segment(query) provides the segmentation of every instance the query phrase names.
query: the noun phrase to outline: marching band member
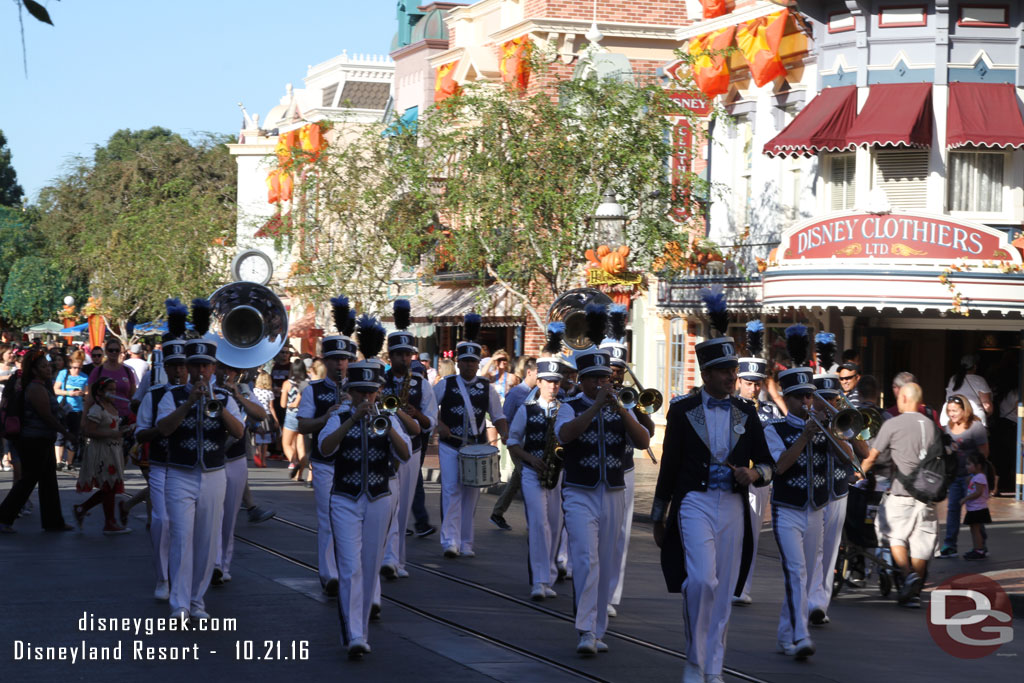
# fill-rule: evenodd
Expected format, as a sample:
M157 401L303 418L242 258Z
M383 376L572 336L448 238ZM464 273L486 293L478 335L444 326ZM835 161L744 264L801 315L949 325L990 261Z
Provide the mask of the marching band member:
M827 611L831 601L835 567L838 555L846 514L849 477L853 475L853 468L845 458L838 457L834 448L828 448L828 459L829 501L824 510L823 523L822 551L811 576L809 599L809 621L815 625L823 625L830 622ZM838 376L826 371L833 365L836 347L834 334L822 332L816 335L815 342L819 367L824 371L814 376L812 380L818 392L838 407L839 397L842 391Z
M620 559L619 573L607 610L610 617L618 616L616 608L621 602L631 529L633 519L635 476L634 463L631 452L625 475L625 507L621 532L617 544L617 555ZM609 316L611 336L602 341L600 347L608 350L610 354L612 388L617 391L622 388L627 370L628 347L625 342L627 309L624 305L616 304L609 307ZM632 412L637 421L653 436L655 427L653 419L637 405Z
M163 366L167 382L152 384L142 398L137 412L135 436L137 444L149 448L148 459L150 463L149 492L151 509L150 532L157 581L153 596L158 601L168 601L170 596L169 571L169 524L165 492L168 456L167 439L162 436L156 426L157 409L164 395L173 387L185 384L188 377L184 339L188 309L178 299L167 299L166 304L168 323L168 333L162 344ZM151 381L159 382L164 379L151 374Z
M477 376L480 360L481 347L476 341L481 323L480 315L470 313L464 317L464 340L456 346L457 374L443 378L434 387L438 407L437 430L439 437L439 454L442 490L442 514L441 543L445 558L473 557L474 513L480 494L480 488L462 485L459 480L458 449L467 444L481 444L486 442L485 414L489 416L503 441L507 441L507 425L497 393L487 380Z
M757 319L746 324L746 350L749 355L738 359L738 397L752 404L763 427L768 422L783 416L773 401L761 402L760 395L767 377L768 363L761 355L763 348L763 324ZM752 580L763 517L770 494L769 486L749 488L748 494L753 546L750 565L744 584L736 587L733 598L733 604L748 605L752 603L751 592Z
M684 593L684 619L687 641L684 682L720 682L732 595L739 579L749 565L752 541L747 487L768 485L774 469L761 424L752 406L734 397L738 365L733 338L722 335L702 342L695 347L704 387L697 392L673 399L668 412L662 459L652 510L655 540L661 548L661 563L669 592ZM712 292L703 293L714 330L723 335L728 327L728 315L723 294Z
M170 525L169 574L172 618L209 618L205 610L204 597L212 576L224 510L225 484L225 441L229 436L240 440L244 434L244 425L237 405L224 391L212 389L211 381L215 365L216 341L206 337L211 311L209 301L198 299L193 302L193 325L199 338L187 340L185 346L189 376L189 384L176 386L164 394L158 406L157 425L161 435L168 438L168 466L166 476L165 495ZM220 411L208 410L212 400L220 401Z
M226 487L225 491L224 512L216 560L211 581L211 585L220 585L231 581L230 567L234 548L234 532L240 507L247 484L248 465L247 460L246 437L228 443L225 454ZM242 371L218 362L216 373L216 384L231 396L238 405L243 416L257 421L261 421L267 418L267 413L260 403L253 398L245 384L238 381Z
M437 403L435 395L423 378L414 373L411 366L413 355L418 353L414 338L407 330L410 323L410 304L408 300L397 299L393 306L396 330L388 335L388 354L392 368L385 373L381 396L392 395L400 398L400 412L417 423L418 431L415 435L409 434L411 451L417 457L411 457L398 467L397 478L398 494L395 498L395 513L391 520L381 572L387 579L404 578L410 576L405 568L406 550L406 531L417 481L420 473L420 451L423 446L424 435L429 434L437 420Z
M522 490L528 530L529 561L528 565L532 599L537 601L558 596L551 586L558 578L557 558L559 539L563 525L562 517L560 483L560 466L555 463L554 449L558 446L554 431L555 420L560 408L557 396L562 378L563 366L559 359L564 323L551 323L548 327L548 342L544 349L548 356L537 360L537 398L521 405L514 416L509 431L508 447L510 455L522 465ZM545 456L551 456L552 461L545 461Z
M808 632L808 605L813 576L820 571L820 559L825 507L829 500L829 440L819 428L809 411L815 400L812 369L804 366L809 342L805 326L797 324L786 329L787 347L794 367L780 373L778 379L788 411L786 419L772 422L766 430L766 437L777 468L772 491L773 526L783 568L785 591L777 633L779 652L802 659L814 654L816 648Z
M331 522L339 584L338 597L341 638L350 658L358 658L371 651L367 638L374 587L378 580L391 511L389 473L391 460L407 461L410 454L406 440L402 438L399 418L376 412L376 401L381 381L380 364L370 360L349 364L347 389L352 400L330 415L325 427L320 431L318 452L334 461L330 508ZM366 356L370 342L363 336L377 338L377 352L381 348L385 332L373 319L364 315L360 325L360 344Z
M334 322L339 335L324 337L321 342L321 352L328 375L323 379L310 382L301 394L298 412L298 432L312 435L310 459L312 464L314 494L317 517L317 536L319 577L323 592L330 597L337 595L338 585L338 571L335 560L334 543L331 533L330 494L334 479L334 455L324 455L319 448L319 435L329 419L332 410L343 402L344 392L343 380L350 360L355 360L354 346L349 338L354 328L354 312L350 308L348 299L342 296L331 299Z
M609 352L596 346L603 338L608 315L602 306L591 304L586 307L587 334L594 346L577 354L576 359L581 393L563 402L555 422L557 438L564 448L563 508L573 568L575 623L579 636L577 652L587 654L607 651L607 646L602 639L607 627L609 603L619 577L619 559L616 553L622 527L625 504L625 470L631 464L633 447L647 448L651 436L632 414L618 403L609 380L611 373Z

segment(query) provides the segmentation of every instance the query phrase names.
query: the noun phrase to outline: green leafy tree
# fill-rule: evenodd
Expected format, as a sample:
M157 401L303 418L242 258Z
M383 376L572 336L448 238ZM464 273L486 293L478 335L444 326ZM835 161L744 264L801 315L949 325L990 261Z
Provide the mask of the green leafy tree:
M157 318L163 314L163 300L170 295L188 298L208 295L227 278L227 247L234 242L237 169L224 144L228 139L209 135L191 142L165 129L154 128L144 131L118 131L105 146L97 149L92 159L78 158L69 172L40 192L38 229L44 240L44 251L72 273L87 280L90 295L101 299L109 327L115 333L125 330L127 321Z
M46 321L52 318L62 308L62 300L65 295L65 278L55 263L47 258L39 256L26 256L19 259L11 266L0 303L0 314L12 324L22 327Z
M300 200L307 209L293 212L286 239L330 234L323 226L336 225L358 250L348 256L361 261L355 270L343 269L338 260L312 253L303 263L305 281L317 286L329 280L347 291L388 279L396 262L414 266L417 275L428 277L442 270L468 273L500 284L542 328L546 304L558 293L581 284L586 251L610 240L595 234L589 219L607 189L612 188L628 213L624 242L632 249L630 269L646 270L669 241L685 241L699 226L699 197L707 196L705 184L692 172L673 178L667 164L676 151L669 133L671 119L693 116L677 107L660 83L609 78L551 78L549 86L524 94L511 88L472 85L422 116L416 128L372 129L331 148L331 152L301 171ZM383 245L391 260L372 264L362 261ZM365 270L372 267L374 278L362 277Z
M0 131L0 206L16 207L20 205L24 192L17 180L16 172L12 164L12 156L5 137L2 131Z

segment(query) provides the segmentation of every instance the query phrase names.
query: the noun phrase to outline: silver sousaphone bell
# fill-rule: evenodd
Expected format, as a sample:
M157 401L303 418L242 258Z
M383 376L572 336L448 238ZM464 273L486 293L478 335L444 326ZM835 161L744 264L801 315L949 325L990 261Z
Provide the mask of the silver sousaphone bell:
M217 361L234 368L246 369L260 366L274 358L287 341L288 319L286 309L277 295L267 287L252 282L234 282L219 288L210 298L212 310L210 332L218 336Z
M566 292L558 296L549 309L547 318L552 322L561 322L565 323L564 344L573 350L584 350L593 345L586 335L586 318L585 309L587 305L592 303L604 306L610 305L613 301L608 295L596 289L590 288L578 288Z

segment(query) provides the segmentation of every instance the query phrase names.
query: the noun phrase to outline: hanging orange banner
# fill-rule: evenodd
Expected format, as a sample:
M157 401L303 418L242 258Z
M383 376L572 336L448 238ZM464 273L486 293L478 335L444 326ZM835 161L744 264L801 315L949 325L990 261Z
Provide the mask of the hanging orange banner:
M736 42L749 64L751 75L756 85L760 87L785 74L786 70L779 55L779 49L789 15L789 9L784 9L780 12L749 21L741 25L737 31Z
M501 46L502 53L500 63L500 68L503 82L511 84L522 91L527 87L529 79L529 64L527 58L531 44L527 35L506 42Z
M104 343L106 332L105 322L103 316L98 314L93 314L88 317L89 344L93 347L101 347Z
M724 15L727 11L726 0L701 0L701 2L703 13L703 19L710 19Z
M459 86L455 80L453 74L458 65L458 60L438 67L435 83L435 90L434 99L435 103L439 103L458 92Z
M726 93L729 87L730 75L727 56L723 54L706 54L710 51L720 51L728 49L732 45L735 34L735 26L730 26L693 39L688 46L688 52L696 58L693 66L694 80L699 90L709 98Z

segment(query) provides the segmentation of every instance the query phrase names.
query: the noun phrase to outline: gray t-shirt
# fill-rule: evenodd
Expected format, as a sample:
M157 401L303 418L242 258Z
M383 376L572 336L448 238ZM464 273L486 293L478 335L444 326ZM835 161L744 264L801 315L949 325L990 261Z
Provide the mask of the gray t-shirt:
M945 429L952 439L952 447L957 456L957 477L968 475L966 468L967 457L973 453L978 453L980 446L987 444L987 430L980 420L974 420L969 428L958 434L954 434L948 425Z
M880 452L875 465L880 466L879 475L886 469L891 473L891 486L890 490L893 495L910 495L897 479L893 466L897 467L904 475L909 475L917 465L922 460L930 453L934 454L944 448L937 428L932 420L919 413L902 413L902 414L884 422L872 446Z

